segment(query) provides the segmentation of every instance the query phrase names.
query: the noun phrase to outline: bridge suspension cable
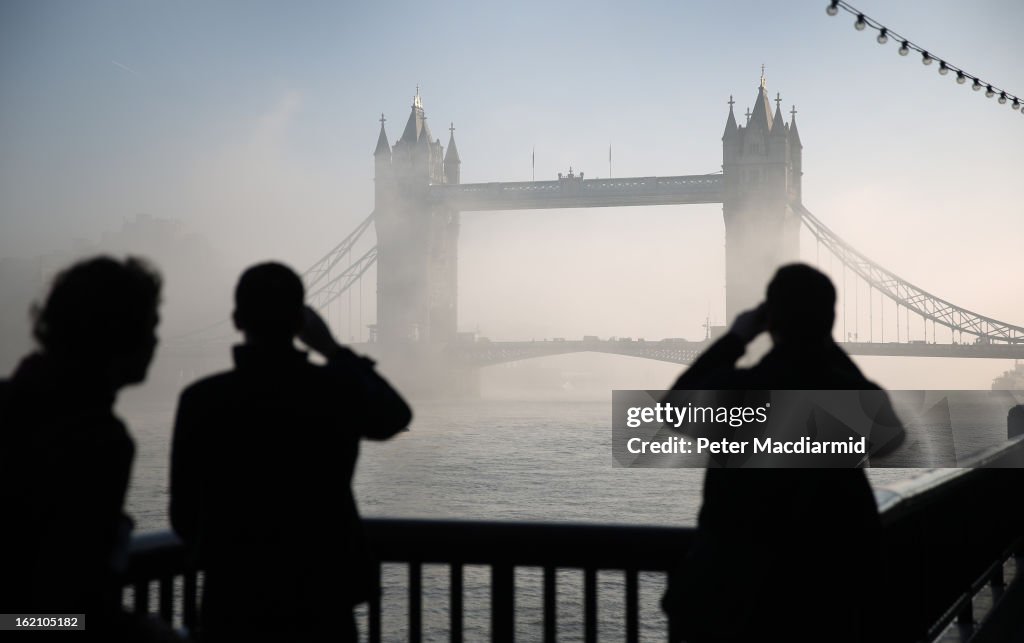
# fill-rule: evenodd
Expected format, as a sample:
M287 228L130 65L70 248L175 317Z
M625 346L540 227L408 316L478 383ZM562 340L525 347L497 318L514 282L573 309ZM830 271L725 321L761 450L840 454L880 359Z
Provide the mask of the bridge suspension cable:
M308 290L310 290L329 274L332 268L350 253L352 249L369 227L375 217L372 211L356 228L328 253L304 272L302 276Z
M375 245L353 260L353 249L369 228L375 218L372 211L356 228L328 253L304 272L302 276L307 288L307 301L310 306L319 311L325 311L329 305L349 290L355 283L360 283L360 325L362 314L361 278L377 261L377 246ZM347 257L348 261L344 269L332 276L332 270Z
M866 257L843 240L803 206L797 206L797 210L810 233L848 268L881 294L896 302L898 315L900 305L907 309L907 332L909 341L909 311L933 322L933 339L934 335L934 324L940 324L956 332L969 334L980 338L985 342L1024 345L1024 327L1013 325L984 316L951 303L914 285ZM897 319L897 333L899 324Z
M373 246L338 274L319 287L307 294L307 303L316 310L322 310L351 288L355 283L359 282L364 273L377 261L377 246Z

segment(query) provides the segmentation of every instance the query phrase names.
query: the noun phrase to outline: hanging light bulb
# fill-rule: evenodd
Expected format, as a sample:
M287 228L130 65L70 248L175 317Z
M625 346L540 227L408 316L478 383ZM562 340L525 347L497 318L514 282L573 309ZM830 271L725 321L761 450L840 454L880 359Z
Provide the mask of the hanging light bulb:
M957 67L949 64L944 60L933 57L929 52L903 38L897 34L892 34L897 40L899 46L897 51L900 56L908 56L911 50L921 53L921 61L923 65L927 66L938 60L938 73L943 76L949 75L950 71L956 71L956 83L964 85L969 77L972 82L972 91L978 91L985 90L985 97L990 98L998 96L997 100L1001 105L1011 101L1011 108L1024 114L1024 107L1020 98L994 87L990 84L983 84L979 78L967 74ZM841 0L830 0L825 11L830 16L836 16L840 8L856 16L854 26L857 31L864 31L868 26L878 31L876 38L877 44L886 45L891 37L887 28L868 18L863 14Z

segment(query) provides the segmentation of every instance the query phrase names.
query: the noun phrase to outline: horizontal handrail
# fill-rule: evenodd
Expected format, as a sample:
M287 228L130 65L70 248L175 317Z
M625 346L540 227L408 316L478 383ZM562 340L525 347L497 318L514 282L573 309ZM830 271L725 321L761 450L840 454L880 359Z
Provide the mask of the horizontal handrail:
M940 502L954 489L971 482L975 477L993 469L1024 468L1024 436L1018 436L1004 443L986 449L967 458L963 467L925 470L911 478L879 486L875 489L876 500L884 525L895 522L908 513L928 504Z
M666 549L685 550L695 533L695 528L574 523L550 523L379 518L363 519L364 529L378 559L383 562L456 563L470 565L556 566L562 568L633 569L640 571L664 571L677 559L665 557ZM132 540L128 564L122 576L126 585L168 574L183 574L187 567L184 544L176 533L167 530L137 534Z
M518 566L556 566L560 568L633 569L641 571L664 571L677 560L665 555L665 551L681 551L688 547L695 532L693 527L671 527L570 523L515 522L376 518L364 520L366 533L378 558L386 562L415 561L425 563L494 564Z

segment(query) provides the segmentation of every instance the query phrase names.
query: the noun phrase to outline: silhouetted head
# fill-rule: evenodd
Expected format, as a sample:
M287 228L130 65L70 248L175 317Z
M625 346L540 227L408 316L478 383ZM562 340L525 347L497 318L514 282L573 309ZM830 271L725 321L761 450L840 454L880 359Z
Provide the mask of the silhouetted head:
M291 269L279 263L268 262L250 267L241 275L235 291L235 302L234 321L237 328L245 333L247 341L280 343L289 342L296 336L303 324L304 299L304 286L299 276Z
M35 309L33 334L45 354L62 360L78 362L106 374L115 388L144 380L157 343L155 330L159 320L158 311L161 283L160 276L141 259L128 258L122 262L109 257L97 257L77 263L58 274L44 305Z
M836 292L829 278L819 271L805 264L790 264L779 268L767 288L766 303L768 329L775 343L788 343L805 344L818 343L830 336L835 316Z

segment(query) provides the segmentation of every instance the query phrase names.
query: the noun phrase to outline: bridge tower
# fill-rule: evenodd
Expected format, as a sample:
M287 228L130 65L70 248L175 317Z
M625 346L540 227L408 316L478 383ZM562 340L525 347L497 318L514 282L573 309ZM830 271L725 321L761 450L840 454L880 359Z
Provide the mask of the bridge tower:
M726 314L730 324L737 314L763 300L766 284L778 266L798 259L800 219L795 209L801 202L802 148L796 124L794 107L790 124L784 124L781 112L781 98L776 98L776 108L773 113L762 72L753 111L748 111L745 125L737 125L730 96L728 117L723 137L723 170L724 180L723 209L726 235Z
M455 341L457 326L457 244L459 228L459 213L430 200L429 185L459 182L460 161L451 128L447 156L443 156L443 148L439 139L432 138L418 88L403 133L393 147L389 146L383 119L375 153L375 224L378 243L377 278L377 338L380 343L392 345L411 342L439 344Z

